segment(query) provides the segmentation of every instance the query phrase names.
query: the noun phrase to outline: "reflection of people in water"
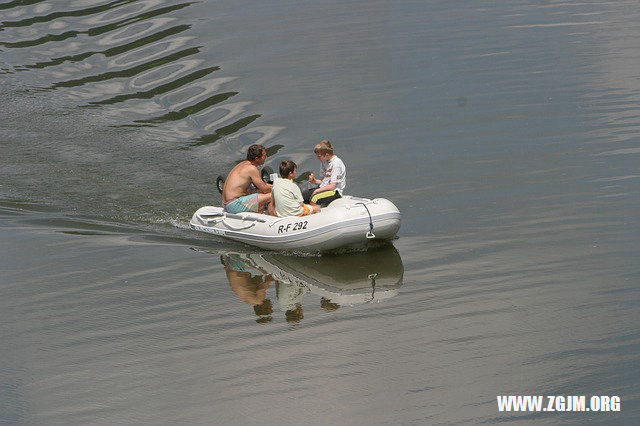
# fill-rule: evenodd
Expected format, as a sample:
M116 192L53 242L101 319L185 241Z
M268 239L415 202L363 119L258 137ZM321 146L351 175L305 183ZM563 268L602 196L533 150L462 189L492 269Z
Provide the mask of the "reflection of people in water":
M340 305L331 301L331 300L324 297L322 297L320 303L320 305L323 310L327 312L332 312L336 310L340 307Z
M271 275L247 256L232 253L220 256L231 288L240 300L252 306L256 315L260 318L255 321L261 323L272 322L273 304L266 296L271 283L275 282L276 296L281 311L285 313L285 318L288 323L299 323L304 317L303 313L302 300L311 290L308 286L274 279ZM325 297L321 297L320 306L325 312L332 312L338 309L340 305Z
M276 281L276 293L281 310L285 312L285 318L288 323L297 323L303 319L302 300L304 296L309 290L304 287L279 281Z
M221 261L224 266L228 281L232 290L240 300L252 306L256 315L260 317L256 322L261 323L271 322L272 318L271 315L273 311L272 303L266 296L267 289L274 280L271 275L251 267L241 260L231 256L221 256Z

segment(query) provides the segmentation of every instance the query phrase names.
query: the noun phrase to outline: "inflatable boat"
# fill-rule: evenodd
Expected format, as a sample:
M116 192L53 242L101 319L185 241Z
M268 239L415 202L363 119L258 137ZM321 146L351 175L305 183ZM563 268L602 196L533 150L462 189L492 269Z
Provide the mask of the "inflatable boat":
M302 217L278 217L262 214L247 212L236 214L225 212L221 207L207 206L200 208L194 213L190 222L191 229L215 235L268 250L287 251L321 252L344 248L365 248L376 243L393 239L399 229L401 217L399 210L391 201L383 198L368 199L351 196L343 196L322 209L320 213Z

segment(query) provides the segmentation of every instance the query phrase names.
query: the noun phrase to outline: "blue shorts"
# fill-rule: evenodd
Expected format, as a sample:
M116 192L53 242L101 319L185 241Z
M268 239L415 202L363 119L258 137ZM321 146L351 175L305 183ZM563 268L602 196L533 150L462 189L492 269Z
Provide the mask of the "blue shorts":
M224 210L230 213L253 212L258 212L259 203L258 200L258 193L253 193L255 194L250 194L239 197L232 201L226 204L223 201Z

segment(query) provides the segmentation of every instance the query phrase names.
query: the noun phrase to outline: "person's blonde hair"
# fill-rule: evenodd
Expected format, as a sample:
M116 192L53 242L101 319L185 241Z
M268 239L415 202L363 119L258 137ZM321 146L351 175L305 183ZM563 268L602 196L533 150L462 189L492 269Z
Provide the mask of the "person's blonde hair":
M328 140L322 140L320 143L316 144L314 148L314 152L317 154L326 154L328 153L333 155L333 148L331 142Z

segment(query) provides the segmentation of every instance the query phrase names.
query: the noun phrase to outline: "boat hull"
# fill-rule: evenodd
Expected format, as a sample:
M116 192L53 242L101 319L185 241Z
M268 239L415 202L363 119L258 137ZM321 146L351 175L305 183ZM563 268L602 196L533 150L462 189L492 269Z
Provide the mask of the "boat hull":
M370 199L346 196L333 202L318 214L302 217L286 217L282 218L254 213L229 214L219 207L205 206L195 212L189 226L195 230L226 238L268 250L287 251L328 251L346 247L365 247L369 245L393 239L400 227L401 215L396 206L388 200L381 198Z

